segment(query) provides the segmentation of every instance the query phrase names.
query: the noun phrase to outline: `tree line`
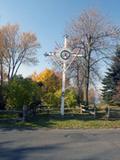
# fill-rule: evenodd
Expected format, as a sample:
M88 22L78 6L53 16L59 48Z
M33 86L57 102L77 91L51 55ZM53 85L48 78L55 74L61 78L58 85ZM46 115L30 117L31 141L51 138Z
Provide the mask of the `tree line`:
M71 23L66 29L65 33L69 35L69 40L68 45L72 52L78 54L82 54L82 58L76 56L70 68L67 73L67 83L72 86L67 90L66 95L66 105L71 106L77 105L80 107L83 102L87 109L89 105L90 96L91 92L94 96L94 93L90 91L91 86L95 86L97 81L103 80L103 100L107 103L113 103L119 104L120 98L120 54L119 44L120 34L120 27L112 24L107 21L101 14L94 10L90 10L88 11L84 11L78 18L74 19ZM0 27L0 33L0 108L4 109L6 105L8 108L14 106L18 108L24 104L29 104L35 101L42 100L45 105L49 106L59 106L60 102L61 90L61 74L62 73L47 69L42 73L38 74L34 74L30 77L25 79L21 76L17 76L17 72L22 64L37 64L38 60L37 52L40 47L37 36L31 32L21 32L19 25L13 24L8 24ZM108 70L104 79L101 75L99 68L101 69L104 65L109 65ZM60 49L60 47L57 47L56 50ZM71 85L70 80L72 80L72 85Z
M98 11L94 10L88 10L90 11L85 11L77 18L73 20L72 20L71 24L67 27L65 33L69 35L69 47L73 53L76 53L83 56L82 57L76 56L76 58L73 62L68 72L68 77L74 81L74 86L76 87L77 91L77 100L79 107L84 100L84 105L85 105L87 109L89 105L89 96L90 92L89 91L91 87L92 86L96 87L96 82L101 81L102 81L103 78L101 73L102 69L102 67L104 71L105 65L109 66L112 62L115 55L115 53L118 48L119 41L120 37L120 27L112 24L101 15ZM56 50L57 50L61 47L58 46ZM119 69L118 72L120 72Z

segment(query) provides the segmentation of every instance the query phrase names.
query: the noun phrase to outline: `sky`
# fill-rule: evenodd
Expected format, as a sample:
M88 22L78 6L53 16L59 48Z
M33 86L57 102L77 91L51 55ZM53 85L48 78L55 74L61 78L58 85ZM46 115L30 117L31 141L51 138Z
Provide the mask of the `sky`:
M30 31L35 33L36 34L41 45L41 47L38 53L39 64L34 66L22 66L19 71L19 74L21 74L26 77L30 75L34 72L38 73L42 71L46 68L51 66L50 65L49 60L44 57L44 53L47 52L53 51L56 42L63 43L63 37L65 32L65 28L70 24L71 20L78 17L84 10L95 9L99 10L102 14L114 24L120 25L120 0L0 0L0 25L3 25L8 23L15 24L17 24L16 23L20 25L22 31L26 31L26 32Z

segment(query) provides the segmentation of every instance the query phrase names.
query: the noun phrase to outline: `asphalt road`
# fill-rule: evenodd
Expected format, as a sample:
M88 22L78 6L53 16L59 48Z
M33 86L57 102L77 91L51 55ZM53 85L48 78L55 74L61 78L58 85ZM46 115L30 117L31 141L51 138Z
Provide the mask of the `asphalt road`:
M95 130L91 129L81 130L82 129L76 130L67 130L49 129L27 130L18 130L0 129L0 160L120 160L120 129L103 129Z

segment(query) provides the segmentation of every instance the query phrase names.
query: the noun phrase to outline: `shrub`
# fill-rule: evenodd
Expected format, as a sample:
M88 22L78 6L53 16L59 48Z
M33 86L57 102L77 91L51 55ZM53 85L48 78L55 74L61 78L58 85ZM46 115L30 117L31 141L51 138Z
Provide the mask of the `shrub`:
M9 81L6 87L6 108L9 109L20 109L24 106L22 105L27 105L27 106L31 104L34 101L40 100L40 88L37 84L37 83L32 81L32 80L28 78L24 79L24 78L20 76L16 76L11 80Z

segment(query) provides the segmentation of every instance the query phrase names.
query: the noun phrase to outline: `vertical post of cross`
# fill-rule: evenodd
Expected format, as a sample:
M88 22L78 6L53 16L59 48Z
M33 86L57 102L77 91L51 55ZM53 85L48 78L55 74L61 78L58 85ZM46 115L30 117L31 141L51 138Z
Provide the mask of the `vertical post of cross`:
M62 90L61 103L61 116L64 116L64 104L65 90L65 86L66 72L66 63L67 62L63 61L62 75ZM68 48L67 47L67 41L68 35L65 35L64 40L64 49Z
M61 103L61 116L64 116L64 104L65 90L65 71L66 65L64 61L63 65L62 78L62 90Z

